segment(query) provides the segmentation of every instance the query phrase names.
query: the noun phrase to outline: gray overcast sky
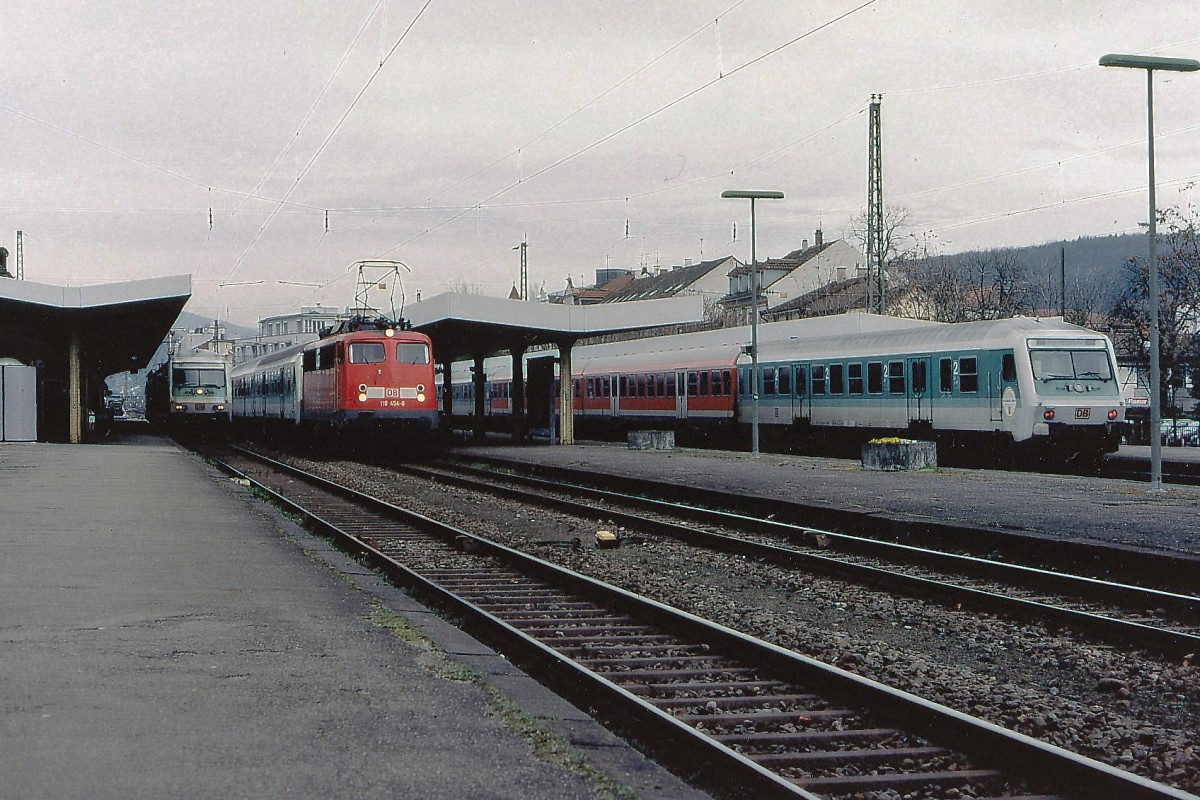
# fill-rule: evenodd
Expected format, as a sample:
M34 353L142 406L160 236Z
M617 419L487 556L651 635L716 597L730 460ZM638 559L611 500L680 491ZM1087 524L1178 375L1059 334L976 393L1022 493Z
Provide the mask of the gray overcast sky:
M16 229L24 230L26 279L75 284L189 272L194 279L191 311L244 324L306 304L351 305L357 259L400 259L411 268L403 283L408 301L460 285L503 297L519 276L518 243L527 235L531 290L593 280L596 269L750 254L748 204L718 198L727 188L780 189L787 199L759 205L759 256L782 255L822 228L835 239L865 206L869 96L881 92L885 204L907 208L912 232L948 252L1137 230L1146 217L1145 76L1141 71L1099 68L1096 60L1108 51L1200 58L1200 12L1194 0L1135 2L1128 0L813 0L570 1L396 0L175 2L6 0L0 19L0 240L12 251ZM1200 177L1200 75L1158 73L1155 89L1160 206L1189 201L1186 183Z

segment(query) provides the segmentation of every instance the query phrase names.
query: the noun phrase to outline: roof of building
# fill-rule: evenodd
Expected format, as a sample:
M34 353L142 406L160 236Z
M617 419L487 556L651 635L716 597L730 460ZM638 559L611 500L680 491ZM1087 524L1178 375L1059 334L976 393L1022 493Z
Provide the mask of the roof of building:
M845 313L865 308L866 295L866 277L857 276L828 284L770 308L764 313L771 317L781 317L787 315L802 317L811 317Z
M610 303L673 297L705 277L714 270L730 261L732 256L725 256L720 258L691 265L676 267L662 273L636 278L624 288L614 292L603 302Z
M760 270L783 269L791 270L802 265L833 245L836 240L804 248L795 250L780 258L768 259L759 263ZM749 273L749 265L740 264L728 273L732 276Z
M82 357L94 374L101 376L146 366L191 295L190 275L176 276L75 287L52 285L8 278L0 279L0 338L5 354L27 363L65 360L70 331L78 333Z

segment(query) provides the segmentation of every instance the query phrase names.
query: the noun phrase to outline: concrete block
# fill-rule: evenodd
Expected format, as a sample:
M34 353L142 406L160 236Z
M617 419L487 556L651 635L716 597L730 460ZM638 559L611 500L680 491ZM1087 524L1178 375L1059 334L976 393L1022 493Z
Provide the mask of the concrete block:
M675 450L675 432L670 430L638 430L628 432L627 437L628 449L635 450Z
M862 468L869 470L894 471L933 468L937 468L937 449L936 442L893 438L870 440L863 445L861 455Z

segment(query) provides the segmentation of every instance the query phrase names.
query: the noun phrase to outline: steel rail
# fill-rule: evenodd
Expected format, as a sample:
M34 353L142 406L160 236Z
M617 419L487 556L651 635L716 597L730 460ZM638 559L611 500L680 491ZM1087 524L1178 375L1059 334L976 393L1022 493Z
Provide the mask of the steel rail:
M720 510L750 520L786 522L823 533L837 533L863 542L884 541L988 556L990 561L1000 557L1014 563L1035 561L1040 566L1099 575L1119 575L1125 584L1146 585L1170 592L1191 592L1195 588L1200 556L1181 553L1152 552L1132 547L1060 537L1042 536L1023 531L905 518L779 499L748 493L734 493L705 487L702 492L706 509ZM653 499L692 507L698 491L686 485L641 477L636 478L559 466L549 466L473 453L466 459L453 458L448 464L467 460L530 477L552 475L556 482L568 481L580 487L610 491L633 498L653 495Z
M834 557L702 530L658 519L651 519L608 507L603 508L526 489L516 489L426 468L407 465L393 468L403 472L507 496L512 499L552 506L567 513L598 517L638 529L658 532L694 545L789 566L801 565L875 588L886 585L916 596L932 595L1029 619L1037 619L1090 632L1114 643L1131 644L1176 656L1199 651L1200 635L1015 596L839 559ZM576 493L600 500L630 504L672 516L682 515L710 524L725 525L797 539L815 547L814 539L822 539L828 546L884 559L938 568L1026 586L1032 586L1135 609L1164 608L1200 619L1200 597L1121 584L1097 579L854 536L736 514L528 476L501 474L459 466L455 468L493 479L509 480L551 491Z
M1200 800L1195 796L1018 733L815 660L537 558L256 454L244 455L323 490L362 505L377 514L445 540L469 544L469 550L492 557L525 574L563 587L621 613L627 613L711 647L735 660L759 665L775 673L775 680L818 688L859 707L904 723L903 728L934 741L952 741L956 749L1001 765L1015 775L1031 775L1068 797L1091 798L1099 796L1144 799ZM736 736L722 743L554 648L395 560L360 536L350 534L244 471L220 462L221 468L252 483L279 503L303 516L317 529L333 536L343 548L361 557L400 584L462 618L467 629L495 643L509 657L577 701L592 706L602 700L606 710L660 753L684 754L685 762L711 785L729 796L819 798L802 786L766 768L732 749ZM809 783L838 791L838 780L815 778ZM960 782L992 772L949 773ZM699 746L707 755L696 759ZM903 786L903 774L894 779Z

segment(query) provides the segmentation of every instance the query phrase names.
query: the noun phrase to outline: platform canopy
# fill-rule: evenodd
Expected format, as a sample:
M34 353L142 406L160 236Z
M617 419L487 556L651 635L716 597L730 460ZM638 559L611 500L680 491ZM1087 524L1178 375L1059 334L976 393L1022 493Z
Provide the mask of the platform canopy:
M404 314L414 328L432 337L439 360L454 361L524 350L542 343L568 347L580 339L618 332L699 321L703 315L703 299L698 296L632 302L589 305L566 305L530 302L447 292L405 307Z
M102 397L104 378L114 373L145 368L191 295L191 279L188 274L158 278L74 287L52 285L0 277L0 357L10 357L38 369L38 400L39 438L80 441L84 411Z

